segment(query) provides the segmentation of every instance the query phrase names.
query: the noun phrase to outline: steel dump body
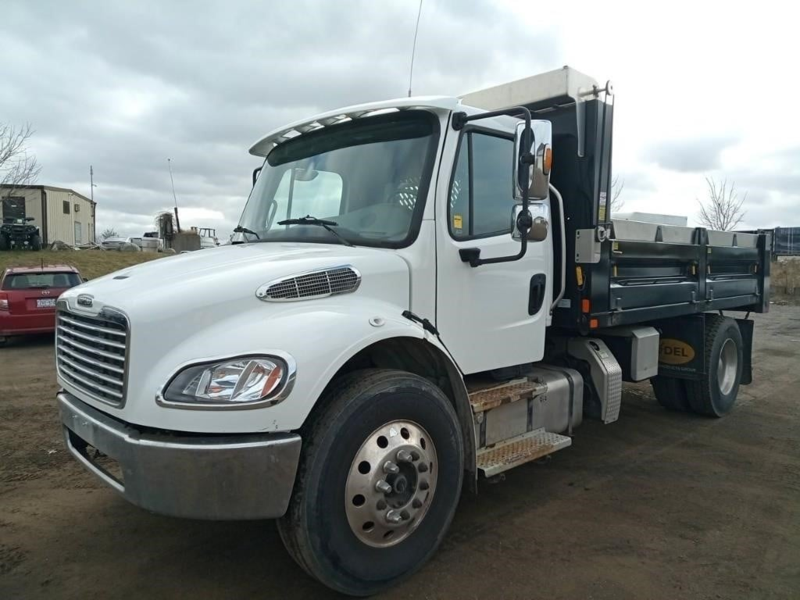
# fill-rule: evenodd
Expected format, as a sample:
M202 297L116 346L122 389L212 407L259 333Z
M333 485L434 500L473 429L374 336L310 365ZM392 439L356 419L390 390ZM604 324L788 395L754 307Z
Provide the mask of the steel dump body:
M564 199L566 256L562 256L560 247L562 226L558 212L553 210L554 264L566 263L565 295L552 315L555 328L585 333L600 328L650 322L654 320L725 309L766 312L769 306L770 242L766 234L751 234L613 220L610 209L614 95L610 82L602 86L589 77L568 67L463 96L463 103L492 111L518 104L529 108L532 118L551 121L553 129L553 167L550 181L561 193ZM554 272L554 298L563 283L557 268Z
M599 261L593 264L583 264L574 256L573 280L575 269L582 268L586 272L584 286L571 285L570 306L557 312L568 312L567 321L583 329L640 323L659 319L726 309L767 312L769 307L769 273L770 263L769 242L766 235L712 231L701 228L689 228L624 221L612 221L610 238L595 245L599 252Z

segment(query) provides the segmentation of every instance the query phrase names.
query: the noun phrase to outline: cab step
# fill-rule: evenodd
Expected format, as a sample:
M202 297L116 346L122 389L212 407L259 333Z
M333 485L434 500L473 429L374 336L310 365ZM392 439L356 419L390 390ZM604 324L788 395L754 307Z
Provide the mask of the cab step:
M524 378L474 391L469 394L470 403L474 414L482 413L507 403L515 402L519 400L528 399L547 391L547 384L541 383Z
M520 465L540 458L570 446L573 440L569 437L541 430L537 430L496 444L489 448L482 449L477 452L477 467L487 477L491 477Z

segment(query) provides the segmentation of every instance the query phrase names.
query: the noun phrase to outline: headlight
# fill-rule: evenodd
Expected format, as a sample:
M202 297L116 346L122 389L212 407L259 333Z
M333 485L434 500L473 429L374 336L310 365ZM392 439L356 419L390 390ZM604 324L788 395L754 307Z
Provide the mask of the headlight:
M249 356L211 363L190 366L179 372L168 384L163 395L163 404L192 405L199 408L246 408L253 405L274 404L283 399L289 392L294 379L294 362L288 359L271 356Z

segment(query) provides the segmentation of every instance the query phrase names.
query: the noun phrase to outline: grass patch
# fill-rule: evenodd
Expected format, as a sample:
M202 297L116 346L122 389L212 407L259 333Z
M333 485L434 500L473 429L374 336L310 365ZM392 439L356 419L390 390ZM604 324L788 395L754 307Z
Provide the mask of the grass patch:
M163 258L172 255L168 254L145 252L128 252L93 250L63 251L55 251L43 250L38 252L28 251L8 251L0 252L0 275L6 267L31 266L65 264L76 267L84 278L93 279L121 269L152 260Z
M794 304L800 302L800 259L785 259L779 261L773 262L771 266L771 291L773 299L787 301Z

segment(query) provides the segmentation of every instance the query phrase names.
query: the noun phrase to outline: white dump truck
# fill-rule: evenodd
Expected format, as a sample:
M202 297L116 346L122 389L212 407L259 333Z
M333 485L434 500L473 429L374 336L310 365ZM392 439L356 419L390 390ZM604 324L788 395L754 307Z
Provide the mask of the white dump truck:
M132 503L152 512L198 519L277 519L285 547L306 572L331 588L352 595L371 595L409 576L434 553L447 531L464 488L477 492L481 480L566 448L584 418L611 424L620 417L622 381L651 380L657 400L667 409L718 417L730 412L741 384L749 383L753 327L746 313L734 319L722 311L765 312L769 305L769 246L766 236L611 219L609 212L613 110L613 88L566 68L460 97L414 97L337 109L276 129L249 150L263 160L231 245L143 264L88 282L63 294L58 301L56 351L60 408L67 446L76 459Z

